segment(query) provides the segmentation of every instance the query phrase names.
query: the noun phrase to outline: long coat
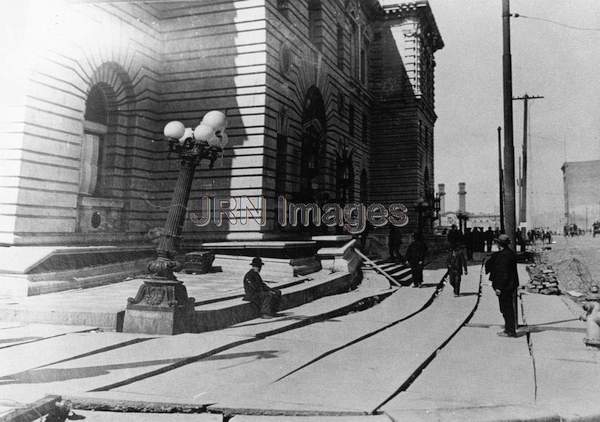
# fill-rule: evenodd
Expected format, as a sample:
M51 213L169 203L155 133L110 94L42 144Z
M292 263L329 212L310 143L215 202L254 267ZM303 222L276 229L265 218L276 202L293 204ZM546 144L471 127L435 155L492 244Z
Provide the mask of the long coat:
M261 293L272 290L270 287L265 284L261 277L259 273L253 270L249 270L245 275L243 281L245 293L244 300L251 301L256 301L261 297Z
M489 278L492 282L492 287L496 290L505 291L516 290L519 285L516 256L514 252L509 248L505 248L497 252L493 253L486 263L485 268L486 274L490 274Z
M409 246L406 252L405 258L409 263L411 267L419 266L419 262L424 262L428 252L428 249L424 241L418 240L414 240Z

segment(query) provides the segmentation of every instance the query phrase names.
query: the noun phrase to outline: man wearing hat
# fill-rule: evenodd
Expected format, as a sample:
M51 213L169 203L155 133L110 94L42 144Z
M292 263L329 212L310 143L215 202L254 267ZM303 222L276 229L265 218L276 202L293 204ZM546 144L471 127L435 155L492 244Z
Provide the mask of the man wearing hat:
M244 300L249 301L255 305L259 310L262 318L269 318L276 316L281 298L281 292L266 285L259 274L264 264L260 257L254 257L251 263L252 268L245 274L243 281L245 293Z
M413 235L414 240L408 247L405 258L411 269L413 287L420 287L423 281L423 274L424 262L428 253L428 249L421 232L415 232Z
M506 234L501 234L495 241L501 249L497 252L493 253L489 259L485 264L485 272L490 274L490 281L499 301L500 310L503 316L505 323L505 328L503 332L499 332L498 335L508 337L516 337L517 319L517 289L519 285L516 256L509 246L510 240Z

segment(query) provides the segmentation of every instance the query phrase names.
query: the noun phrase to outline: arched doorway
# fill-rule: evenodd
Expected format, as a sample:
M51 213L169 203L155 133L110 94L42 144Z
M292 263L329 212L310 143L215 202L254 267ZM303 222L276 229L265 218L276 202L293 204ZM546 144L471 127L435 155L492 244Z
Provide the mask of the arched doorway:
M319 198L317 194L321 188L320 183L321 169L324 165L323 157L325 153L327 124L326 123L326 115L325 104L321 93L316 86L312 86L307 92L304 102L302 117L302 139L300 183L298 196L298 200L304 202L317 202Z

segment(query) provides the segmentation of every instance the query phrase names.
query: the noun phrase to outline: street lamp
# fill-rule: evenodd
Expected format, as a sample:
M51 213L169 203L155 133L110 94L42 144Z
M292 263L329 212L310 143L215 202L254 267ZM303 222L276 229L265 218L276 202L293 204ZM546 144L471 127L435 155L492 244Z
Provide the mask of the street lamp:
M173 273L181 269L181 265L175 257L184 223L195 170L203 159L208 159L210 169L229 140L225 132L226 124L226 117L221 111L210 111L205 115L200 124L193 130L176 121L169 122L164 128L164 135L168 142L169 151L177 154L182 162L163 232L158 243L157 256L148 266L149 275L145 278L135 297L128 299L123 326L123 332L161 334L174 334L187 331L194 311L194 298L188 297L186 288Z
M436 194L434 199L433 202L433 207L435 214L435 220L440 220L438 225L441 225L440 215L441 207L441 197L438 192L438 194Z

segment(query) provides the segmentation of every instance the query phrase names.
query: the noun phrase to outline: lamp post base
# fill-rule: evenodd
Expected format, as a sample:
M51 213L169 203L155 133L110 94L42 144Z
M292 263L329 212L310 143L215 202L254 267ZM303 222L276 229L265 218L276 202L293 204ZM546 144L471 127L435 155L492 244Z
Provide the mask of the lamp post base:
M195 299L187 296L187 290L183 283L179 281L161 277L144 279L137 293L135 298L128 298L123 325L123 332L136 333L170 335L189 332L192 325Z

